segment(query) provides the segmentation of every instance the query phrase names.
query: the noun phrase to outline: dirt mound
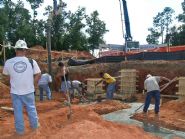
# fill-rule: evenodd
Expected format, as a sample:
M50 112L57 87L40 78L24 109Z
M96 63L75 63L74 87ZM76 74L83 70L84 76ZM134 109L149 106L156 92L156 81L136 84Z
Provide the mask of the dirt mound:
M105 114L115 111L122 109L126 109L130 107L128 104L124 104L118 101L103 101L105 102L98 103L94 105L90 108L92 108L92 110L101 115L104 114ZM102 107L103 104L103 109Z
M71 58L72 57L79 59L83 58L84 59L90 59L94 58L89 52L83 51L69 51L71 52L63 51L51 51L51 56L52 62L59 61ZM27 53L27 57L35 59L38 62L46 62L48 57L48 53L46 49L45 49L41 46L38 46L34 47L30 48L32 49L28 49Z
M0 82L0 98L9 98L10 96L10 88L6 85Z
M180 100L175 100L168 102L161 106L163 107L160 108L165 109L171 108L170 109L170 110L174 110L178 112L179 110L179 112L183 112L184 111L185 113L185 106L184 108L185 104L185 100L182 100L178 99Z
M33 46L29 49L33 49L44 50L43 46L39 45L34 45L36 46Z
M46 138L51 139L55 138L56 139L72 139L70 138L77 139L95 139L93 138L100 139L104 138L109 139L140 139L142 136L142 139L154 139L159 138L149 134L145 132L140 128L135 126L131 126L120 124L110 122L106 121L98 114L94 111L104 111L108 105L111 107L116 107L116 109L119 109L121 105L119 102L113 101L103 102L99 104L95 104L95 106L91 105L82 105L78 106L76 105L72 105L72 117L68 121L67 116L68 108L61 104L61 102L55 101L46 101L42 102L37 102L37 106L40 124L41 124L40 128L35 132L29 129L29 124L28 119L24 113L26 132L24 136L18 138L31 139L29 138L36 139L44 139ZM15 134L13 133L14 129L14 125L13 114L11 116L5 117L0 122L1 125L0 128L1 139L7 138L6 139L16 138ZM95 108L100 110L93 110L94 106ZM124 105L126 104L121 104Z

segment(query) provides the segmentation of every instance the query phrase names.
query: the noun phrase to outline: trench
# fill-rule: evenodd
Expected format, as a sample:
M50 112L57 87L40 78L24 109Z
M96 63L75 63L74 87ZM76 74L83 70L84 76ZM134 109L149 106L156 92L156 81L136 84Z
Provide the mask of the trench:
M128 104L132 107L128 109L125 109L114 112L108 114L102 115L104 119L110 121L125 124L129 124L136 125L144 129L144 131L148 132L152 134L163 138L164 139L171 139L175 137L177 137L185 139L185 132L178 131L174 130L172 130L165 128L157 126L158 127L156 131L156 125L153 125L149 123L145 124L144 123L130 118L135 112L135 110L139 108L142 104L143 103L130 103ZM152 105L150 105L149 110L153 109L155 107ZM141 109L136 112L141 112L142 108Z

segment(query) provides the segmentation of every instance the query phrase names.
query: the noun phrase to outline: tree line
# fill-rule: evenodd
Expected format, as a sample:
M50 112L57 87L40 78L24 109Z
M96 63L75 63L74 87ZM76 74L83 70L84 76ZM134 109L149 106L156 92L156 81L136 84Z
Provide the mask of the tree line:
M104 34L108 31L104 22L100 20L98 11L94 11L89 15L86 14L86 10L84 7L80 7L73 13L69 10L67 10L67 4L63 2L61 5L57 5L58 10L56 14L52 14L52 21L50 26L51 28L51 42L52 50L87 50L85 51L93 50L101 44L106 43L103 39ZM30 11L24 7L24 1L18 0L16 4L10 0L0 0L0 14L1 12L0 21L0 43L6 42L10 42L13 46L18 39L24 39L27 43L29 47L36 45L46 46L46 37L48 25L46 20L38 19L38 14L37 10L45 0L26 0L30 5L33 14L31 15ZM47 18L50 16L53 11L53 7L48 5L45 9L43 16Z
M86 14L86 9L83 7L79 7L74 13L67 9L67 5L64 1L61 5L58 5L54 8L61 9L53 13L51 25L47 24L47 20L38 19L38 14L37 10L43 4L44 0L18 0L16 3L11 0L0 0L0 45L4 42L10 42L13 46L18 39L24 39L27 43L29 47L36 45L46 46L47 38L46 39L48 26L52 27L51 28L51 49L60 51L61 50L84 50L89 51L98 48L99 44L106 43L103 39L104 34L108 31L105 24L99 17L98 11L94 11L89 15ZM185 38L184 40L185 32L185 1L182 1L182 7L183 13L178 15L177 17L174 17L174 10L169 7L165 7L163 11L158 13L153 19L153 27L148 28L149 32L150 32L146 38L146 41L150 44L166 44L175 46L176 45L181 45L185 44ZM48 5L45 9L43 16L46 19L50 16L54 9L53 7ZM25 8L24 5L25 1L29 2L32 12ZM179 26L171 26L175 19L182 24ZM7 53L7 57L11 56L9 49Z
M181 4L183 12L176 17L174 17L174 15L175 11L171 8L169 7L165 7L163 11L158 13L153 19L153 27L151 27L147 30L150 32L147 37L146 40L149 44L166 44L174 46L180 45L184 45L185 43L185 6L185 2L184 0ZM171 26L174 20L177 20L177 23L181 25L175 25Z

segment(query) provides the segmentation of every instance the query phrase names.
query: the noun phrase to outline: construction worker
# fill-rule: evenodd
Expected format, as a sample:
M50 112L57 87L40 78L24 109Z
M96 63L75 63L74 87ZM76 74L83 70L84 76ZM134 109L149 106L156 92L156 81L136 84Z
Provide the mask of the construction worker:
M50 100L51 98L51 91L49 85L49 83L53 82L52 81L51 75L50 75L44 70L43 69L41 77L38 82L39 89L40 93L40 101L43 101L43 91L45 91L47 96L47 99Z
M106 86L106 98L109 99L113 99L113 95L116 89L116 79L115 78L111 76L107 73L100 72L99 75L102 79L100 81L95 84L95 87L102 82L105 81L107 85Z
M82 82L81 82L77 80L74 80L70 82L70 86L69 90L70 88L70 93L73 94L74 94L74 90L78 90L77 91L79 94L82 90Z
M80 96L80 101L88 101L86 97L85 99L85 94L87 93L85 89L85 84L82 82L77 80L73 80L72 82L71 80L70 88L69 88L72 100L74 97L75 89L77 91L78 95L79 98Z
M144 82L144 87L146 91L147 89L147 95L145 101L143 112L146 113L147 113L147 111L149 107L151 100L152 97L156 98L155 99L155 114L158 114L159 113L160 97L160 91L159 82L163 80L167 81L171 81L168 78L160 76L153 76L150 74L149 73L146 77L146 80Z
M67 98L67 91L69 91L70 83L71 85L69 78L69 71L67 67L65 66L63 62L59 62L58 64L59 68L59 70L56 76L56 77L61 79L61 89L60 89L63 96L65 100L69 100Z
M25 55L28 48L26 42L22 40L18 40L16 43L14 49L15 47L16 56L6 61L4 66L3 73L5 75L9 77L10 81L11 88L10 92L14 110L14 114L15 124L16 133L20 135L24 134L24 125L23 110L23 106L25 106L27 111L29 120L30 126L33 129L37 129L39 126L37 113L35 105L34 90L35 92L34 85L34 79L36 84L37 85L41 72L39 67L36 61L32 59L32 64L31 63L27 57ZM32 66L33 63L33 69Z

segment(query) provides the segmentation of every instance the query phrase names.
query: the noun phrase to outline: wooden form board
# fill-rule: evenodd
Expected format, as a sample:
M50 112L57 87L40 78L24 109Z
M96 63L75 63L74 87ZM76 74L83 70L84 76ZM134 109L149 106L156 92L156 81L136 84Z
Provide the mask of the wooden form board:
M119 79L120 85L119 84L120 88L119 92L116 92L114 95L114 96L119 95L119 97L122 96L122 98L126 98L131 96L137 92L136 88L137 80L137 71L134 69L122 69L120 72L119 70L120 74L118 77L115 77L118 82ZM100 78L88 78L86 79L87 83L87 92L91 93L95 95L95 97L101 95L106 96L106 92L103 88L103 84L101 83L96 87L95 88L95 84L102 79Z
M178 92L175 94L177 94L184 97L185 95L185 77L179 77L178 80L179 81L177 86L178 88Z
M102 79L100 78L90 78L86 79L87 81L87 92L94 93L99 92L101 92L99 93L104 92L103 88L103 84L102 83L98 84L95 88L95 84Z
M120 90L119 90L123 95L126 94L124 95L128 94L127 95L131 94L131 95L137 92L136 88L137 84L136 86L137 82L137 71L134 69L122 69L120 72L121 75L120 80Z

